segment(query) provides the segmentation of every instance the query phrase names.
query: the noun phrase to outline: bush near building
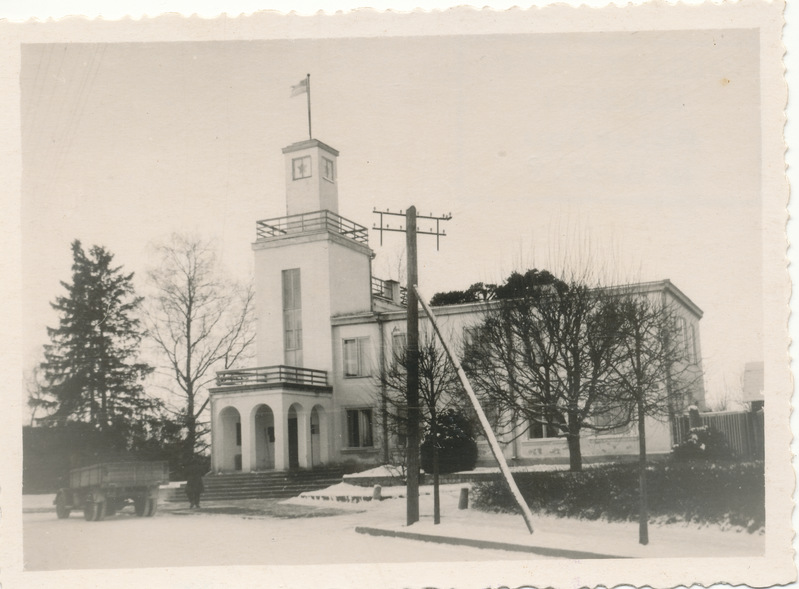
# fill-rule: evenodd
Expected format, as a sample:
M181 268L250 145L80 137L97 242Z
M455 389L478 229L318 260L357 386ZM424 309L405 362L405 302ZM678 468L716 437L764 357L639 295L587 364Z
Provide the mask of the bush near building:
M725 524L744 527L751 533L765 526L764 462L676 462L671 460L652 464L647 468L649 514L652 519L670 523L681 521L708 524ZM514 475L523 496L534 513L595 520L601 518L610 521L633 521L638 519L638 464L630 463L587 467L582 473L565 471L520 473ZM473 507L487 511L520 512L504 480L475 484Z
M725 460L733 458L733 453L725 435L715 428L705 425L690 429L683 442L674 446L672 453L675 460L683 461L700 460Z
M474 469L477 461L478 449L472 433L472 427L467 418L461 414L450 410L437 417L437 431L435 436L429 431L420 447L421 468L428 474L433 474L434 468L433 445L437 444L439 453L439 474L445 474L464 471L470 471Z

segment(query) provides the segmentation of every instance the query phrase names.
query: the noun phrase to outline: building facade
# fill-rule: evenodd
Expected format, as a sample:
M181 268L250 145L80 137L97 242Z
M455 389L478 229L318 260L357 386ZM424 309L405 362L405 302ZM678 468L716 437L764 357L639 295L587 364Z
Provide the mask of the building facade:
M221 371L210 393L212 466L214 472L281 470L344 463L371 465L383 462L390 456L391 438L382 427L378 374L405 340L406 318L403 289L398 282L372 276L373 251L369 248L367 228L338 215L338 151L314 138L284 148L286 183L286 216L257 222L254 251L257 324L256 368ZM510 434L503 440L506 457L515 463L568 462L566 440L519 422L520 436ZM679 309L689 359L700 374L699 322L703 312L668 280L635 285L638 293L668 297ZM638 441L632 429L603 435L586 434L581 441L584 459L619 458L638 454ZM459 343L464 333L480 325L485 307L481 302L434 308L443 332ZM669 452L673 442L670 424L652 420L647 426L648 450L654 454ZM691 401L703 405L705 394L700 381ZM486 444L481 442L481 460L492 461ZM420 317L420 331L424 331L427 319Z

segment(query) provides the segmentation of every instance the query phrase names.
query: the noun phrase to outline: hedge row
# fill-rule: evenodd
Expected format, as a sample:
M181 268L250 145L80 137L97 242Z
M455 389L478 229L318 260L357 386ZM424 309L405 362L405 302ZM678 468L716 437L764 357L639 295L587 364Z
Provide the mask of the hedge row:
M747 463L729 462L700 462L680 463L669 461L649 465L647 471L649 517L663 519L668 522L681 521L704 523L727 523L754 531L765 526L764 462ZM567 471L519 473L514 476L522 494L533 512L567 517L616 521L632 521L638 519L638 465L633 463L586 467L581 473ZM504 480L475 484L473 499L474 508L490 511L520 512Z

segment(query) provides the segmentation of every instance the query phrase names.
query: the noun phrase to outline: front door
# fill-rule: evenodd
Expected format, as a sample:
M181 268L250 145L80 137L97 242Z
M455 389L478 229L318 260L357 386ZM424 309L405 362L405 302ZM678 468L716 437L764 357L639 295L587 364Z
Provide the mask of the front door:
M299 454L298 449L298 423L296 417L290 417L288 420L289 467L294 468L299 466L299 462L298 458Z

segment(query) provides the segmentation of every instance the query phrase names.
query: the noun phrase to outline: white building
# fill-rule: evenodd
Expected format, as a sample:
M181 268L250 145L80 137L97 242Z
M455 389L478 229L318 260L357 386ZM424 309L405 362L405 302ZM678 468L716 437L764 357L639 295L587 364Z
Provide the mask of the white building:
M404 292L399 283L374 277L371 270L374 253L369 247L367 229L338 215L337 150L313 138L283 148L285 159L287 216L256 222L257 237L254 243L257 326L257 368L221 372L211 393L212 471L216 472L276 470L339 463L378 464L389 454L380 417L377 372L400 341L404 346L405 321ZM544 428L529 428L529 433L505 443L506 458L521 463L568 461L566 441L561 437L547 437ZM698 370L702 370L698 323L703 312L669 281L637 285L637 291L667 295L683 310L685 340ZM636 456L639 443L633 431L619 434L586 435L581 439L584 459ZM459 339L464 330L480 323L482 303L435 307L444 331ZM670 425L653 421L646 427L649 453L668 453L672 445ZM704 393L700 385L692 401L704 404ZM491 460L484 443L480 457Z

